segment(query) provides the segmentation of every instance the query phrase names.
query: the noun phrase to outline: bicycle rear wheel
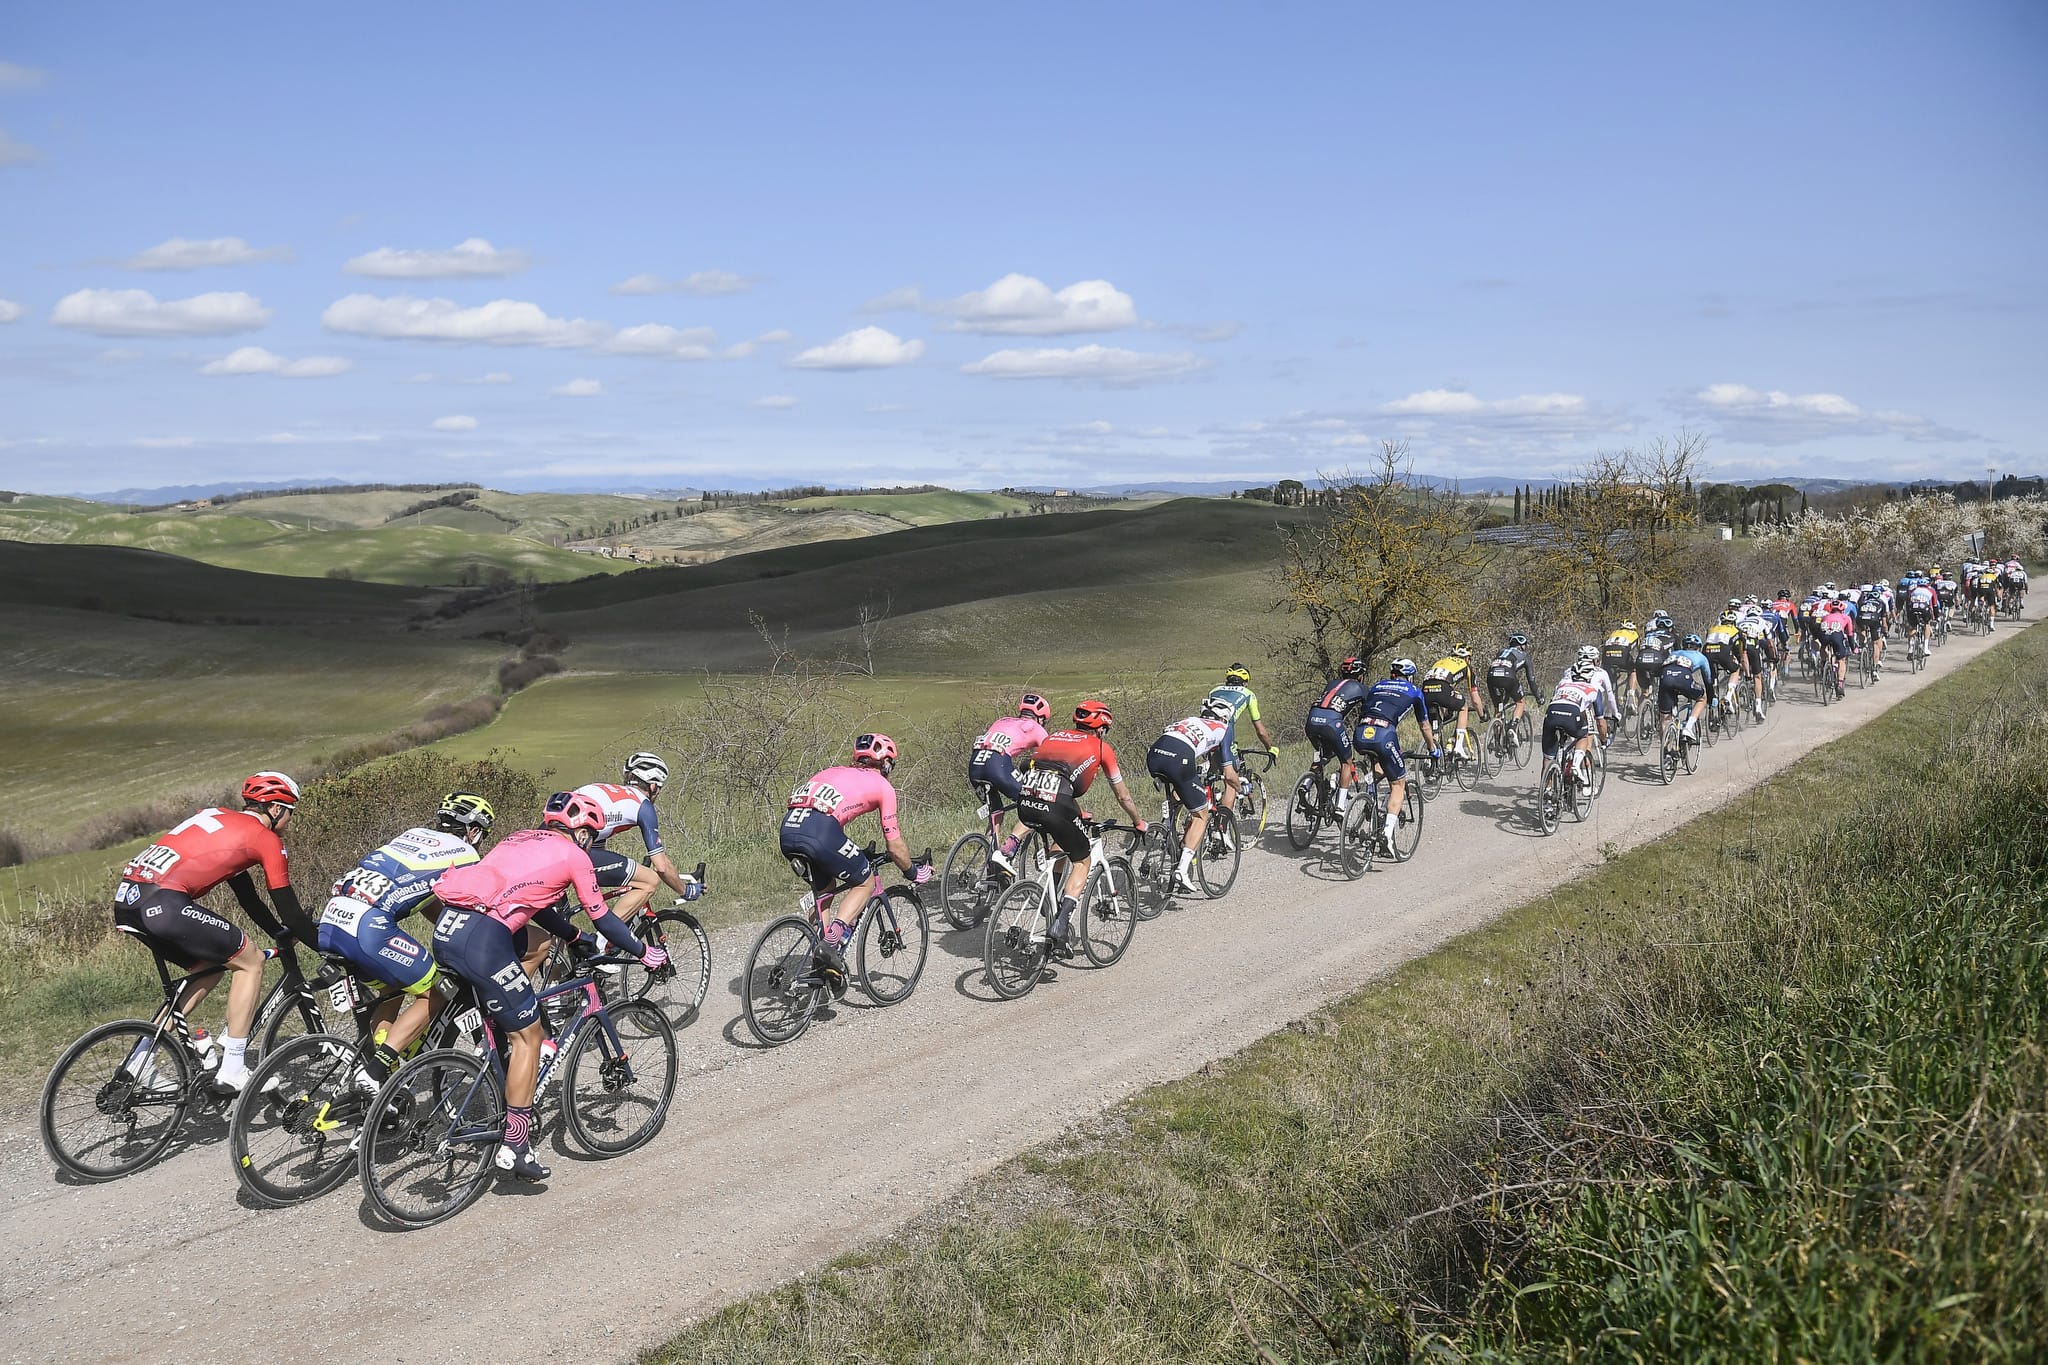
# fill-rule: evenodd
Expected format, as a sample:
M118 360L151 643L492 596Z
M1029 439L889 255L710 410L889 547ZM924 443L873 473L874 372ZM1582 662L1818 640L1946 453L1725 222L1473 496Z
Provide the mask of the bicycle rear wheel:
M1370 794L1362 791L1355 793L1345 812L1340 828L1339 855L1340 868L1348 879L1357 879L1370 869L1376 856L1380 826L1376 802Z
M1228 809L1218 809L1211 812L1209 824L1199 844L1194 864L1197 881L1210 899L1220 898L1229 891L1238 872L1242 854L1241 841L1233 812Z
M1049 957L1050 906L1045 891L1035 882L1021 882L1011 887L998 899L987 920L984 953L985 972L992 989L1003 999L1017 999L1030 992L1038 982Z
M404 1065L388 1081L366 1114L358 1164L358 1177L367 1198L387 1219L410 1226L428 1226L453 1216L479 1198L487 1186L502 1132L506 1105L498 1077L482 1058L464 1051L445 1049L425 1053Z
M1463 740L1466 753L1458 753L1455 747L1448 753L1446 761L1450 766L1450 778L1461 791L1469 792L1475 789L1480 778L1483 774L1483 744L1481 736L1467 731Z
M906 998L914 991L926 961L929 941L929 922L920 898L905 888L891 887L872 900L861 917L856 934L854 969L866 994L880 1006L889 1006Z
M59 1165L79 1179L96 1182L114 1179L143 1168L161 1156L181 1126L193 1097L192 1085L198 1069L181 1041L168 1031L159 1036L154 1025L137 1019L105 1023L74 1042L53 1066L42 1091L39 1123L45 1148Z
M812 965L818 942L807 919L790 914L772 921L759 935L749 955L743 985L743 1010L748 1029L763 1045L776 1046L796 1039L807 1029L827 989Z
M1287 807L1285 818L1286 835L1291 847L1297 851L1304 850L1315 840L1320 824L1320 795L1314 775L1306 772L1295 786Z
M617 1043L597 1019L587 1019L579 1029L564 1065L562 1088L567 1131L585 1151L604 1157L636 1149L654 1137L665 1121L675 1090L678 1066L675 1034L663 1012L650 1001L635 1001L606 1009Z
M1083 950L1091 964L1100 968L1112 965L1122 957L1133 937L1138 917L1134 875L1127 858L1108 858L1092 872L1081 911L1080 933Z
M242 1187L258 1202L278 1208L324 1194L343 1183L355 1165L354 1143L372 1098L353 1084L359 1058L356 1045L335 1035L320 1034L291 1039L270 1053L253 1071L232 1112L230 1123L230 1156Z
M969 929L979 922L992 898L988 862L993 846L988 836L980 832L970 832L957 839L946 857L940 877L940 907L948 923L956 930Z
M1418 847L1427 806L1409 799L1404 801L1397 822L1393 842L1393 859L1397 862L1405 862L1412 858Z
M709 991L712 966L708 936L694 913L673 906L650 917L641 916L635 926L643 940L662 946L670 956L669 965L652 973L636 962L622 965L618 979L618 993L623 1000L643 1000L656 1005L674 1028L695 1020Z
M1674 780L1680 765L1680 751L1682 747L1681 732L1675 716L1667 727L1660 748L1658 767L1658 775L1663 784L1668 785Z
M1537 790L1539 824L1545 836L1553 833L1558 829L1564 810L1565 801L1560 764L1554 759L1546 757Z
M1575 822L1583 822L1589 817L1593 801L1593 791L1590 771L1591 763L1589 755L1587 775L1583 778L1564 777L1564 789L1571 816Z
M1510 721L1507 726L1508 747L1506 751L1511 766L1518 771L1526 767L1532 756L1534 745L1533 725L1526 714L1518 719Z
M1177 866L1177 845L1171 843L1172 825L1163 821L1151 828L1136 846L1138 857L1134 867L1137 918L1148 920L1157 918L1165 909L1172 896L1172 879Z

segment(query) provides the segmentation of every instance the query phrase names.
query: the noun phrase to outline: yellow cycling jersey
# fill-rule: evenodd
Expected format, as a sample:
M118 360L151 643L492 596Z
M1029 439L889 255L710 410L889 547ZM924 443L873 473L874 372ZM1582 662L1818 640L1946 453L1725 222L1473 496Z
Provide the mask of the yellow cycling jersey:
M1741 633L1739 625L1720 623L1710 628L1704 640L1708 646L1721 645L1734 645L1741 642Z
M1468 680L1471 672L1470 660L1454 656L1446 656L1436 661L1424 675L1424 682L1458 682Z
M1633 646L1640 642L1640 632L1632 630L1617 629L1607 637L1605 643L1610 646Z

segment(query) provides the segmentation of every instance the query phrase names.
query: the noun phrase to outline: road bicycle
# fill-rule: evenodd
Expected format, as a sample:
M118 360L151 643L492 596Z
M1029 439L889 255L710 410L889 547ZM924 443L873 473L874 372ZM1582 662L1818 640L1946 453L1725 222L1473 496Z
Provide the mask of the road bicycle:
M1403 758L1409 761L1409 782L1389 851L1382 844L1392 785L1378 770L1367 754L1359 766L1359 778L1341 823L1339 864L1346 877L1354 880L1363 875L1383 853L1397 863L1411 859L1417 849L1426 813L1426 800L1420 799L1415 777L1418 762L1428 757L1423 753L1404 753Z
M1660 713L1658 719L1659 777L1664 784L1669 785L1680 771L1690 774L1697 772L1699 740L1685 733L1683 722L1679 715ZM1688 716L1691 702L1682 702Z
M1043 975L1054 951L1051 931L1069 860L1047 841L1033 878L1021 879L1003 892L987 921L983 960L986 978L998 997L1011 1001L1030 993ZM1140 916L1134 871L1127 856L1107 854L1102 837L1124 827L1114 822L1096 822L1083 816L1082 825L1091 839L1091 866L1071 925L1084 958L1095 967L1113 966L1127 951ZM1043 831L1032 831L1029 837L1046 841Z
M1265 778L1277 763L1277 752L1269 749L1239 747L1237 751L1239 761L1236 766L1240 784L1240 793L1235 808L1236 823L1241 830L1249 829L1255 841L1264 834L1269 810L1268 793ZM1264 760L1258 764L1247 760Z
M40 1097L39 1124L44 1147L61 1168L83 1181L107 1181L135 1172L159 1159L191 1114L221 1115L234 1098L216 1091L213 1080L221 1059L216 1047L202 1052L183 1006L190 984L201 978L224 976L226 968L209 965L174 978L166 958L151 949L163 989L163 1002L152 1018L116 1020L90 1030L63 1052L47 1077ZM286 938L263 956L281 960L284 975L270 987L258 1012L283 1013L300 1006L299 1020L309 1032L320 1032L324 1022L310 1003L311 994ZM252 1044L248 1062L259 1062L263 1053Z
M378 1089L364 1066L373 1048L374 1011L401 993L363 978L343 958L322 954L331 982L325 993L335 1015L354 1018L353 1037L331 1032L291 1038L263 1058L235 1103L229 1122L229 1154L241 1187L258 1203L278 1207L323 1195L341 1183L355 1168L358 1136ZM433 989L441 998L426 1031L405 1051L408 1058L468 1041L478 1051L483 1019L472 988L451 974L443 974Z
M799 1038L835 993L824 967L824 918L837 891L820 897L808 890L799 899L800 913L780 916L763 929L749 953L744 976L743 1009L748 1030L764 1046L778 1046ZM875 889L862 908L847 943L848 977L841 989L854 984L878 1007L888 1007L910 997L921 977L929 947L930 925L921 896L910 885L881 886L878 872L874 875ZM862 851L871 864L880 863L882 853L872 842ZM932 859L929 849L915 863L929 867Z
M1485 744L1486 751L1493 756L1495 773L1510 767L1519 770L1527 765L1534 742L1533 725L1527 713L1515 717L1511 708L1504 707L1496 711L1488 727Z
M425 1052L400 1067L383 1086L363 1118L357 1168L360 1184L373 1207L393 1222L414 1228L438 1223L459 1213L483 1193L491 1174L506 1115L505 1067L495 1023L483 1017L480 1052L454 1046ZM661 1009L648 1000L605 1004L597 980L602 969L631 959L603 953L581 961L570 979L539 992L543 1001L580 992L583 1006L544 1040L536 1084L536 1104L560 1070L561 1109L566 1135L592 1156L614 1156L646 1144L663 1126L674 1094L678 1068L676 1037Z
M1463 752L1460 753L1455 715L1449 723L1437 727L1438 738L1443 741L1441 759L1423 759L1431 768L1433 780L1432 796L1447 782L1466 792L1474 790L1484 771L1482 728L1469 728L1463 735Z
M1875 684L1878 674L1876 655L1877 633L1873 632L1864 637L1858 650L1854 670L1857 675L1860 686L1868 687Z
M1309 848L1324 827L1339 828L1342 816L1336 804L1337 780L1325 772L1326 759L1317 758L1296 782L1289 800L1285 818L1285 829L1290 846L1298 851Z
M1661 728L1659 723L1658 698L1654 689L1644 689L1638 702L1621 728L1622 734L1631 744L1635 753L1646 754L1661 740Z
M1139 856L1133 867L1139 891L1138 915L1145 919L1157 918L1174 895L1174 882L1187 832L1194 819L1181 804L1174 789L1155 777L1153 783L1161 798L1161 820L1139 838ZM1202 787L1209 801L1207 826L1195 849L1192 871L1194 881L1208 899L1219 899L1233 887L1242 859L1242 829L1235 811L1218 800L1217 778L1206 778Z
M975 786L983 801L977 811L978 827L960 836L949 850L939 877L940 909L954 930L967 930L983 922L998 896L1016 877L991 864L990 858L1001 843L1004 820L1010 811L999 806L985 782ZM1035 853L1036 843L1024 839L1013 860L1018 869L1017 875L1028 876L1034 869L1025 866L1026 855Z
M1597 743L1587 757L1591 766L1588 773L1581 773L1579 762L1560 763L1558 755L1546 755L1540 773L1538 791L1539 820L1544 834L1554 833L1567 813L1576 822L1583 822L1590 812L1595 797L1605 781L1605 753ZM1568 747L1563 753L1569 755L1581 752Z

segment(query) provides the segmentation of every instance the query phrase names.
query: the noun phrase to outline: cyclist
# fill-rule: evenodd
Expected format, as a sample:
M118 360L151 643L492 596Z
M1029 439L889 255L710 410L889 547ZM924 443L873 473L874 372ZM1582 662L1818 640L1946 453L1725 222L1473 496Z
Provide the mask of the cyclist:
M311 941L316 934L290 882L288 859L279 836L290 824L301 796L298 785L283 773L263 770L245 779L240 790L242 810L203 809L166 832L125 864L114 898L114 926L195 975L185 986L178 1007L186 1012L200 1004L225 971L231 972L220 1063L213 1082L216 1089L235 1094L247 1081L246 1047L259 1000L264 954L239 927L197 902L224 881L244 913L289 953L295 940ZM251 870L261 865L276 918L259 898Z
M1274 748L1272 737L1262 721L1256 696L1250 688L1251 674L1243 663L1233 663L1227 671L1223 684L1211 690L1207 697L1224 699L1232 705L1233 739L1222 757L1224 788L1234 804L1241 794L1237 773L1240 766L1235 739L1235 725L1241 715L1249 719L1261 745L1270 750Z
M811 887L822 916L825 901L832 900L832 916L824 925L821 967L835 995L844 993L847 969L842 951L864 906L881 884L871 862L845 831L847 826L870 811L876 812L884 837L887 857L916 884L922 885L932 877L930 865L912 859L897 823L897 795L890 781L899 754L893 739L883 734L866 732L855 739L849 764L823 769L792 791L780 827L779 848L795 873Z
M1630 691L1629 701L1631 706L1636 699L1635 687L1637 652L1642 636L1640 628L1634 620L1626 620L1608 635L1600 649L1601 666L1613 680L1617 680Z
M1932 578L1921 576L1912 581L1903 593L1904 615L1909 642L1916 642L1923 658L1932 644L1932 626L1939 609L1938 591ZM1913 645L1909 643L1909 654L1913 652Z
M1959 583L1940 566L1934 566L1929 573L1934 583L1942 616L1947 616L1953 612L1960 589Z
M1553 691L1544 718L1542 732L1542 752L1546 759L1560 758L1568 738L1572 743L1572 777L1582 783L1589 781L1588 765L1590 752L1597 734L1597 725L1588 723L1597 718L1604 696L1611 694L1611 686L1604 691L1597 680L1598 661L1578 658Z
M1081 822L1086 816L1078 803L1099 773L1106 774L1116 799L1139 833L1148 829L1127 792L1115 751L1104 734L1114 721L1110 709L1099 700L1089 699L1075 707L1072 727L1051 734L1038 747L1023 776L1019 810L1026 826L1047 836L1069 863L1051 930L1051 950L1060 957L1072 956L1073 918L1090 871L1093 841Z
M1422 689L1431 711L1433 720L1440 726L1455 716L1453 752L1462 757L1472 756L1467 740L1471 712L1476 708L1482 721L1486 719L1484 698L1479 691L1477 674L1471 663L1471 650L1464 642L1454 643L1449 654L1437 660L1423 676Z
M669 777L668 767L658 755L644 751L631 754L622 765L622 784L590 783L575 791L600 809L605 821L590 849L590 858L600 889L626 888L614 901L613 912L628 921L647 905L657 887L664 884L685 900L696 900L703 890L693 877L679 872L666 850L660 833L656 802ZM646 864L605 847L609 838L628 829L637 829L647 854Z
M367 1081L381 1084L444 1003L433 988L439 969L429 950L399 926L416 909L430 925L439 912L434 883L447 871L479 861L478 847L496 819L489 801L472 793L452 792L441 798L432 827L418 826L405 830L365 857L335 882L319 923L316 943L321 952L341 956L371 981L400 992L375 1010L371 1056L364 1061Z
M654 971L667 964L668 955L660 945L642 945L626 922L607 909L588 853L607 819L598 804L575 792L557 792L548 799L538 827L510 833L478 861L445 871L433 888L445 908L432 935L436 961L475 988L484 1010L506 1036L505 1119L502 1141L493 1158L497 1168L523 1180L546 1180L551 1173L530 1151L529 1136L544 1032L537 1001L521 958L527 946L529 920L566 941L580 939L560 904L573 892L593 924L609 943Z
M1528 700L1538 689L1528 649L1529 642L1527 635L1517 630L1509 634L1503 647L1495 656L1488 669L1488 689L1493 705L1505 708L1511 701L1514 706L1513 720L1518 722L1523 718Z
M1886 629L1889 623L1891 602L1874 584L1865 583L1860 589L1857 614L1860 629L1868 632L1872 645L1874 669L1882 673Z
M1659 714L1667 722L1675 720L1679 698L1690 702L1681 726L1683 735L1689 740L1698 741L1698 722L1704 714L1713 688L1713 666L1701 647L1703 643L1698 634L1687 634L1664 664L1659 680Z
M1675 648L1677 639L1674 622L1667 612L1657 608L1645 622L1645 629L1636 647L1634 674L1634 688L1636 697L1648 695L1652 688L1659 688L1663 669Z
M1375 683L1365 695L1352 743L1361 758L1368 758L1389 781L1387 813L1381 834L1382 846L1390 855L1407 786L1398 733L1400 721L1412 712L1418 722L1433 759L1441 757L1440 741L1430 719L1429 706L1422 690L1414 683L1418 668L1413 660L1404 657L1393 660L1388 677Z
M1974 596L1976 601L1981 603L1987 632L1995 629L2000 565L1988 561L1975 566L1975 579Z
M1752 597L1739 614L1737 622L1747 675L1755 679L1757 684L1752 695L1752 709L1755 719L1760 722L1765 718L1764 706L1766 681L1766 666L1775 664L1775 647L1761 606Z
M1227 752L1232 738L1231 702L1214 696L1205 699L1198 714L1170 724L1147 753L1147 773L1171 789L1190 816L1173 885L1176 892L1191 895L1198 890L1192 875L1194 858L1209 825L1210 805L1204 782L1221 753Z
M995 719L974 743L968 767L968 780L979 802L999 818L1005 808L1003 801L1016 802L1022 792L1015 766L1016 761L1029 756L1047 736L1046 724L1051 715L1049 703L1040 695L1028 692L1022 694L1015 715ZM1022 818L1013 818L1008 836L1001 844L1002 865L1006 869L1021 840ZM991 864L997 864L992 853Z
M1619 715L1618 701L1612 680L1602 665L1599 648L1591 644L1581 644L1575 656L1575 665L1587 665L1591 668L1590 678L1598 694L1594 711L1600 741L1604 749L1611 742L1612 732Z
M1357 777L1349 735L1356 713L1368 692L1363 680L1364 662L1356 656L1348 656L1340 664L1340 676L1327 685L1319 701L1310 708L1303 728L1314 754L1313 765L1318 771L1334 757L1340 764L1336 795L1336 807L1340 820L1347 807Z
M2001 572L2001 580L2005 590L2005 596L2009 611L2016 615L2023 609L2028 582L2026 570L2019 560L2015 557L2006 559Z
M1834 592L1822 607L1816 621L1818 636L1825 657L1831 656L1834 661L1835 689L1838 700L1844 697L1847 660L1855 648L1856 621L1847 608L1844 593Z
M1721 720L1718 693L1721 684L1725 679L1736 676L1748 676L1748 650L1741 631L1735 606L1723 612L1718 623L1709 629L1704 641L1704 652L1713 666L1717 687L1715 715L1712 723L1718 726Z

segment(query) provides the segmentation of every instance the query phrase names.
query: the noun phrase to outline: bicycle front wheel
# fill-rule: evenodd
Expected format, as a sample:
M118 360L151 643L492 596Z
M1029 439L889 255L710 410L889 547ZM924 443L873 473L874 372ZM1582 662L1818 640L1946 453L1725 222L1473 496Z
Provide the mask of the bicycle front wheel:
M1320 796L1314 776L1305 773L1295 786L1285 814L1286 835L1291 847L1297 851L1305 850L1315 840L1320 823Z
M101 1025L74 1042L53 1067L44 1085L40 1106L40 1130L46 1150L61 1167L80 1179L97 1182L115 1179L145 1167L161 1155L182 1125L193 1096L192 1083L197 1070L183 1044L170 1032L159 1034L152 1023L125 1019Z
M991 987L1002 999L1019 999L1035 987L1049 957L1050 906L1045 892L1036 882L1021 882L1009 888L995 903L985 926L984 969Z
M1092 873L1081 913L1080 933L1084 953L1093 966L1108 967L1121 958L1131 942L1138 917L1134 877L1129 861L1121 857L1108 859Z
M965 930L974 926L985 912L992 880L988 874L988 863L993 847L988 836L979 832L970 832L957 839L945 859L940 878L940 909L953 929Z
M327 1193L345 1180L355 1164L353 1145L372 1097L353 1084L359 1057L354 1043L322 1033L289 1040L265 1057L253 1072L236 1103L230 1121L230 1155L238 1179L250 1196L261 1203L278 1208Z
M743 996L744 1016L750 1032L764 1045L775 1046L794 1040L807 1029L826 989L812 965L818 942L805 918L792 915L773 920L756 940L747 962Z
M651 1140L664 1124L675 1090L678 1067L676 1038L664 1013L650 1001L635 1001L606 1009L611 1032L595 1017L582 1024L564 1065L563 1088L566 1130L579 1146L594 1155L609 1156L631 1151Z
M482 1058L466 1051L443 1049L424 1053L396 1071L367 1110L359 1151L358 1176L366 1197L387 1219L409 1226L427 1226L450 1218L475 1201L487 1187L502 1133L506 1105L498 1076Z
M1173 827L1162 821L1148 831L1137 846L1138 860L1133 869L1137 896L1136 914L1146 920L1157 918L1163 912L1172 896L1172 878L1177 865L1177 845L1169 843Z
M926 962L929 939L929 922L920 898L905 888L891 887L872 900L860 920L856 938L854 966L864 991L877 1005L886 1006L903 1001L914 991Z
M325 1032L326 1011L324 991L313 991L310 1003L313 1019L310 1028L297 992L290 984L289 979L281 978L273 986L261 1004L251 1030L251 1043L244 1060L252 1069L273 1049L293 1039Z
M695 914L673 906L649 918L642 916L636 926L644 942L660 945L669 953L669 964L653 973L636 962L623 964L619 969L618 994L623 1001L644 1000L658 1007L673 1028L695 1021L709 990L712 966L709 938Z
M1216 809L1211 814L1209 824L1200 842L1195 861L1196 879L1210 899L1220 898L1229 891L1238 872L1242 854L1238 825L1233 813L1227 809Z
M1397 822L1393 843L1395 862L1405 862L1412 858L1418 847L1427 805L1410 800L1404 800Z

